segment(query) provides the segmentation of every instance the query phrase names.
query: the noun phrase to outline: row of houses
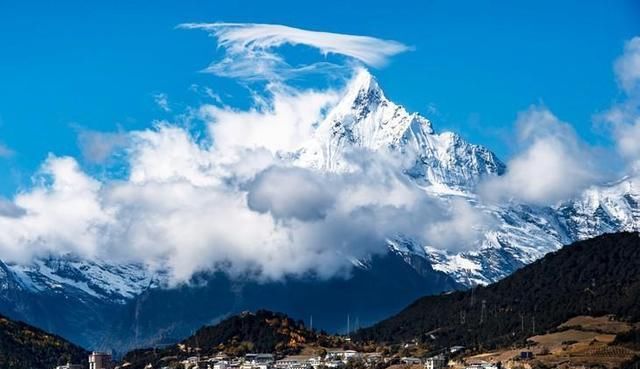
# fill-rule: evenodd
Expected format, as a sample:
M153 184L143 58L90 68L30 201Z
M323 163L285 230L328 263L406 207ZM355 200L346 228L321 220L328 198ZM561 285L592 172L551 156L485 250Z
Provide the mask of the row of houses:
M183 367L187 369L326 369L341 369L351 360L362 360L367 366L372 367L377 363L388 362L392 359L379 353L362 353L352 350L328 349L320 355L301 355L289 356L279 359L270 353L253 353L247 354L243 357L230 357L222 352L212 357L204 356L193 356L180 361ZM423 360L415 357L402 357L399 362L408 365L424 365L424 369L444 369L449 363L444 353ZM93 352L89 358L89 369L109 369L113 368L113 362L110 354L97 352ZM84 369L81 365L68 364L56 367L56 369ZM169 361L179 360L176 356L166 358L167 366L161 366L157 369L168 368ZM454 347L446 354L459 352L464 347ZM113 369L127 369L126 363L120 366ZM470 367L469 369L494 369L490 368ZM149 364L146 369L154 369Z
M185 359L180 363L187 369L325 369L339 369L345 367L349 360L362 360L367 366L372 367L378 363L391 361L391 357L385 357L380 353L363 353L353 350L335 350L329 349L321 355L293 355L278 359L271 353L251 353L239 358L230 358L222 352L213 357L205 357L195 356ZM449 363L448 356L464 349L463 347L454 347L440 354L424 359L413 357L401 357L400 362L405 365L422 366L426 369L443 369L448 367ZM473 367L468 369L495 369L489 368Z
M180 362L187 369L297 369L317 369L323 367L334 369L342 368L350 360L354 358L362 358L369 362L377 357L382 358L380 354L362 354L353 350L329 350L324 356L304 355L288 356L284 358L276 360L275 355L268 353L250 353L241 358L233 358L229 357L222 352L213 357L192 356Z

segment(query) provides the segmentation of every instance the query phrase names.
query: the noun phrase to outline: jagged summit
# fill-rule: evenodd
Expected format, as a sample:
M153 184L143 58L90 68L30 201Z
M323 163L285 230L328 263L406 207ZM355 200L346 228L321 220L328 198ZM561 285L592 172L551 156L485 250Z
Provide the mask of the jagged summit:
M393 151L415 159L414 165L404 169L415 179L422 184L443 186L457 189L471 189L485 175L499 175L503 173L505 166L492 152L481 146L470 144L457 134L449 132L436 133L430 121L417 113L410 113L403 107L388 100L374 77L365 69L360 69L346 88L342 98L328 114L318 128L313 140L305 145L299 156L299 164L329 171L349 171L350 165L344 154L355 149L377 151L384 150Z

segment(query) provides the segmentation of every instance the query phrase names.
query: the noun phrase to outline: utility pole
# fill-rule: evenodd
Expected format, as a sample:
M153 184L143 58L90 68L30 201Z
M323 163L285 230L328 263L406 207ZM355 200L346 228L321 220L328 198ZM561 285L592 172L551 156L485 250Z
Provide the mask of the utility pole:
M348 313L347 318L347 336L351 335L350 334L350 316Z
M535 314L532 318L532 334L535 335L536 326L535 319Z
M310 331L313 332L313 317L311 314L310 319Z
M481 325L484 321L486 309L486 300L483 299L482 302L482 307L481 312L480 323Z

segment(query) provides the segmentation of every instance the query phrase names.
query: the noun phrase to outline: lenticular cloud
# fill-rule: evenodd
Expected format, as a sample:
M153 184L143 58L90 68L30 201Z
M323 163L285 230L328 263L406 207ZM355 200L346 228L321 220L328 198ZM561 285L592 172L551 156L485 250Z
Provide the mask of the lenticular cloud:
M273 50L286 44L293 45L302 45L318 49L323 55L334 54L344 56L374 67L380 67L386 64L391 56L410 50L408 46L396 41L379 39L374 37L312 31L280 25L243 23L186 23L178 27L188 29L203 29L216 38L219 46L227 52L223 59L209 66L208 71L218 75L236 78L253 79L285 79L294 75L312 71L336 69L338 66L325 62L293 67L286 63L280 55L276 54Z

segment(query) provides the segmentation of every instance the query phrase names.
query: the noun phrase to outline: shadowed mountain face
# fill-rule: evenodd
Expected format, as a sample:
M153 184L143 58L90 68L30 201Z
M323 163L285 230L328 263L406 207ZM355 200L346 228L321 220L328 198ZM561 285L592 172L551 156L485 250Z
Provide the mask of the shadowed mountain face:
M308 322L313 315L313 326L332 332L347 330L347 320L349 315L351 329L371 324L401 309L406 302L425 294L431 294L456 288L456 283L444 274L434 271L426 264L422 270L407 268L407 263L396 255L389 252L386 256L374 257L366 267L355 269L349 278L334 278L329 280L305 279L295 279L266 283L247 282L243 283L233 282L221 273L198 276L192 285L171 289L154 289L147 291L126 305L126 314L119 323L118 329L108 340L107 345L121 349L134 346L145 346L157 342L173 342L192 333L194 329L203 325L212 324L225 317L242 311L264 309L276 311L286 311L289 316ZM126 332L135 332L136 336L126 335Z
M355 336L359 339L391 342L406 341L416 338L431 341L440 346L457 345L490 347L507 344L553 328L574 316L615 314L618 318L635 322L640 320L640 237L638 233L608 234L567 246L523 268L507 278L486 287L479 287L466 291L437 296L424 297L414 302L398 314L368 328L360 330Z

